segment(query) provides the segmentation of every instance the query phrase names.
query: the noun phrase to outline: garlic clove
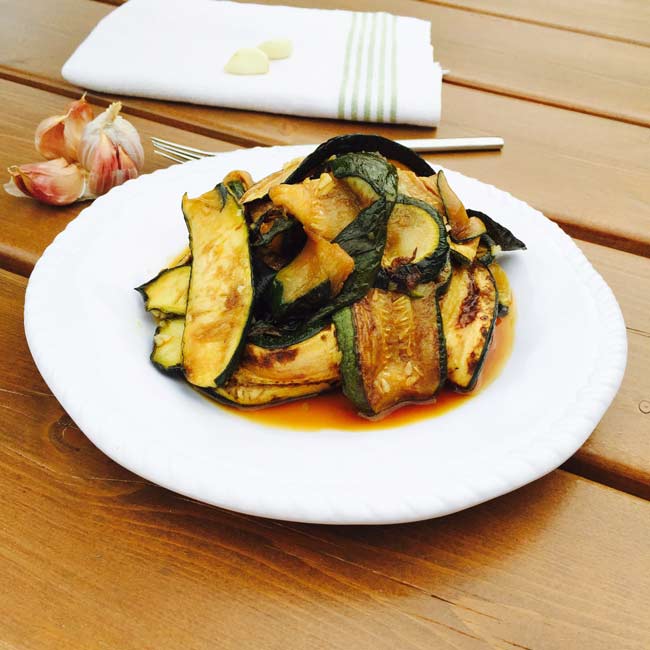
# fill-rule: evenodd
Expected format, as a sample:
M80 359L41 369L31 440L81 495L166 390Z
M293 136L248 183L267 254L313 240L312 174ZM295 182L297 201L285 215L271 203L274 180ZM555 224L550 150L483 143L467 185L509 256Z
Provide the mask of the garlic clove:
M119 115L121 103L117 102L110 105L107 110L86 126L83 133L79 149L79 157L81 164L89 171L88 180L89 190L92 194L99 195L103 194L113 187L122 183L126 180L137 177L144 164L144 153L138 132L130 123Z
M83 198L93 198L85 195L86 185L86 175L83 169L76 163L71 163L62 157L48 161L9 167L10 180L4 187L6 192L15 196L31 197L48 204L55 205L67 205Z
M35 146L38 152L48 159L63 157L73 162L78 160L77 150L84 128L93 118L92 108L85 99L85 95L71 103L66 114L45 118L37 127L35 135Z
M257 48L243 48L236 51L229 60L224 68L225 72L237 75L247 75L264 74L268 72L269 68L269 58L265 52Z
M292 41L287 38L280 38L266 41L259 45L258 48L267 54L268 58L272 60L276 60L289 58L291 56L293 49Z

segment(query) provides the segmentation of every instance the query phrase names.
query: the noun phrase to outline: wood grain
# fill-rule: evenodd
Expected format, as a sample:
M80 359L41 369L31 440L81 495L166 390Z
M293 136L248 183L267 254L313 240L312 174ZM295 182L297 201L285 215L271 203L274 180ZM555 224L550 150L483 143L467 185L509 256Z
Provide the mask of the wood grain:
M411 0L321 0L318 7L363 10L383 10L430 20L436 57L451 73L445 78L451 82L533 100L642 125L650 125L650 52L649 48L455 9ZM54 5L44 0L33 0L29 3L11 3L5 0L4 20L0 29L0 61L4 66L50 79L59 78L61 65L97 22L113 8L109 5L89 1L61 0ZM287 4L312 7L311 0L267 0L267 4Z
M433 4L532 23L533 24L642 45L650 45L650 5L643 0L575 0L569 3L562 0L546 0L542 2L522 2L518 0L424 0ZM117 1L112 4L122 3Z
M396 648L485 649L523 647L535 650L563 647L588 650L642 649L650 638L650 624L644 612L650 607L650 555L646 552L650 503L559 471L519 491L457 515L406 526L334 527L288 524L232 514L192 502L135 477L100 453L78 430L47 391L29 360L20 317L25 280L0 270L0 349L9 372L0 375L0 582L12 588L0 590L0 644L13 650L78 647L135 649L148 648Z
M0 191L0 213L2 217L2 236L0 240L0 266L28 276L34 264L45 248L52 240L88 203L81 203L63 207L45 206L34 201L14 197ZM41 158L34 148L34 132L37 124L45 117L62 113L69 102L66 98L26 86L0 80L0 89L3 99L0 115L4 125L5 137L0 140L0 169L6 169L9 165L37 161ZM234 145L187 132L139 118L133 116L132 122L142 136L146 162L144 173L170 165L169 161L154 154L149 138L154 135L176 141L180 140L191 145L223 151L233 149ZM95 115L103 109L97 107Z

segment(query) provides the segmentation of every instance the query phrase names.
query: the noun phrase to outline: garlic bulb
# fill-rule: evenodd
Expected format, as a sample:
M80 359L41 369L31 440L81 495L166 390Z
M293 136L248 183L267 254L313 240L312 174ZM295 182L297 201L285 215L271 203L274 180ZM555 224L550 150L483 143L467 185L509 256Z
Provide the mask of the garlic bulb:
M69 106L66 114L49 117L40 122L35 132L35 146L38 152L47 159L53 159L62 157L69 161L74 162L78 160L77 153L78 146L85 126L93 119L93 111L83 95L80 99L73 102Z
M78 150L80 163L88 172L88 189L91 194L100 195L129 179L137 177L144 164L144 151L137 131L132 124L119 115L122 106L120 102L114 102L103 113L86 125L83 132Z
M62 157L53 160L16 166L12 166L8 168L11 178L4 186L5 192L15 196L30 197L51 205L68 205L76 201L94 197L85 194L86 190L86 173L79 164L69 162Z

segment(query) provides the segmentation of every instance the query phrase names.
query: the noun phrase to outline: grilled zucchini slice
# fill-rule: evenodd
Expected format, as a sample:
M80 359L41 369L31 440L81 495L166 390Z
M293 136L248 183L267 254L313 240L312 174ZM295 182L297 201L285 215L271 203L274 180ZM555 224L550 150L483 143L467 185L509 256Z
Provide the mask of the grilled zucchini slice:
M454 268L449 288L441 302L442 320L446 345L449 381L461 390L472 390L475 386L482 368L491 339L497 315L498 302L496 285L488 268L478 263L469 267Z
M176 374L182 370L182 340L185 321L183 317L177 318L166 319L159 322L154 336L154 344L150 359L155 366L160 370L168 374Z
M186 378L192 384L203 387L211 387L223 385L236 367L250 321L253 298L253 280L248 239L248 229L241 204L221 183L213 190L193 199L183 196L182 207L189 234L192 262L182 347L183 367Z
M476 257L480 241L480 237L475 237L474 239L462 243L458 243L450 239L449 243L451 259L457 264L463 266L468 266L472 264Z
M327 382L300 384L295 385L289 384L274 385L270 384L247 384L231 380L226 386L219 388L210 388L202 389L207 395L220 402L231 406L244 407L257 407L286 402L301 398L310 397L332 389L334 385Z
M428 400L434 396L445 380L447 374L444 341L439 309L434 284L423 285L423 298L413 299L402 293L373 289L361 300L335 314L333 318L342 355L341 368L343 391L361 412L367 415L375 415L404 402Z
M498 316L503 317L508 314L509 311L512 304L512 290L506 273L502 267L494 260L488 267L494 279L496 285L498 297Z
M270 307L274 318L279 319L291 316L309 315L326 302L339 294L345 281L354 269L354 260L339 246L319 237L308 239L303 249L293 261L277 273L270 287Z
M147 311L155 311L166 316L173 315L185 315L191 268L190 263L172 268L164 269L153 279L136 288L141 294L144 300Z
M281 349L267 349L249 343L245 347L241 363L232 378L241 384L292 384L329 382L334 383L340 381L340 367L341 355L334 332L334 328L331 324L319 332L302 342Z
M386 244L382 259L382 273L399 288L411 290L418 284L433 281L438 275L447 262L449 247L445 226L437 212L428 204L409 197L399 196L388 222Z
M299 221L308 232L313 233L329 241L333 240L341 231L355 219L360 210L368 206L374 199L369 201L363 196L353 190L345 181L337 179L328 173L322 173L318 179L308 179L298 184L281 184L270 189L269 196L273 204L285 210Z

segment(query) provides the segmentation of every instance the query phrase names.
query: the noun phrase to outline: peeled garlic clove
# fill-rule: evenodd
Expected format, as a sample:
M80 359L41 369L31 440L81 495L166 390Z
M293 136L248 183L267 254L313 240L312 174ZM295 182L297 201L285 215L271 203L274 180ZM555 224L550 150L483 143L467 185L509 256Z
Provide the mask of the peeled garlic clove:
M285 59L290 57L293 50L292 41L287 38L281 38L279 39L274 39L266 41L258 46L258 48L267 54L268 58L272 60Z
M54 116L44 119L37 127L35 135L35 146L38 152L48 159L63 157L70 161L78 161L78 156L77 152L82 133L85 127L93 118L92 107L85 101L85 96L71 103L66 114Z
M81 163L88 171L88 186L91 193L97 195L103 194L113 187L131 178L137 177L144 164L144 153L138 132L132 124L120 116L121 103L117 102L110 105L108 109L85 127L79 149Z
M84 170L76 163L70 163L64 158L59 158L49 161L8 167L11 179L4 187L6 192L15 196L31 197L48 204L55 205L67 205L83 198L92 198L85 195L86 183Z
M225 72L238 75L245 75L264 74L268 72L269 68L269 58L265 52L258 48L242 48L234 53L224 68Z

